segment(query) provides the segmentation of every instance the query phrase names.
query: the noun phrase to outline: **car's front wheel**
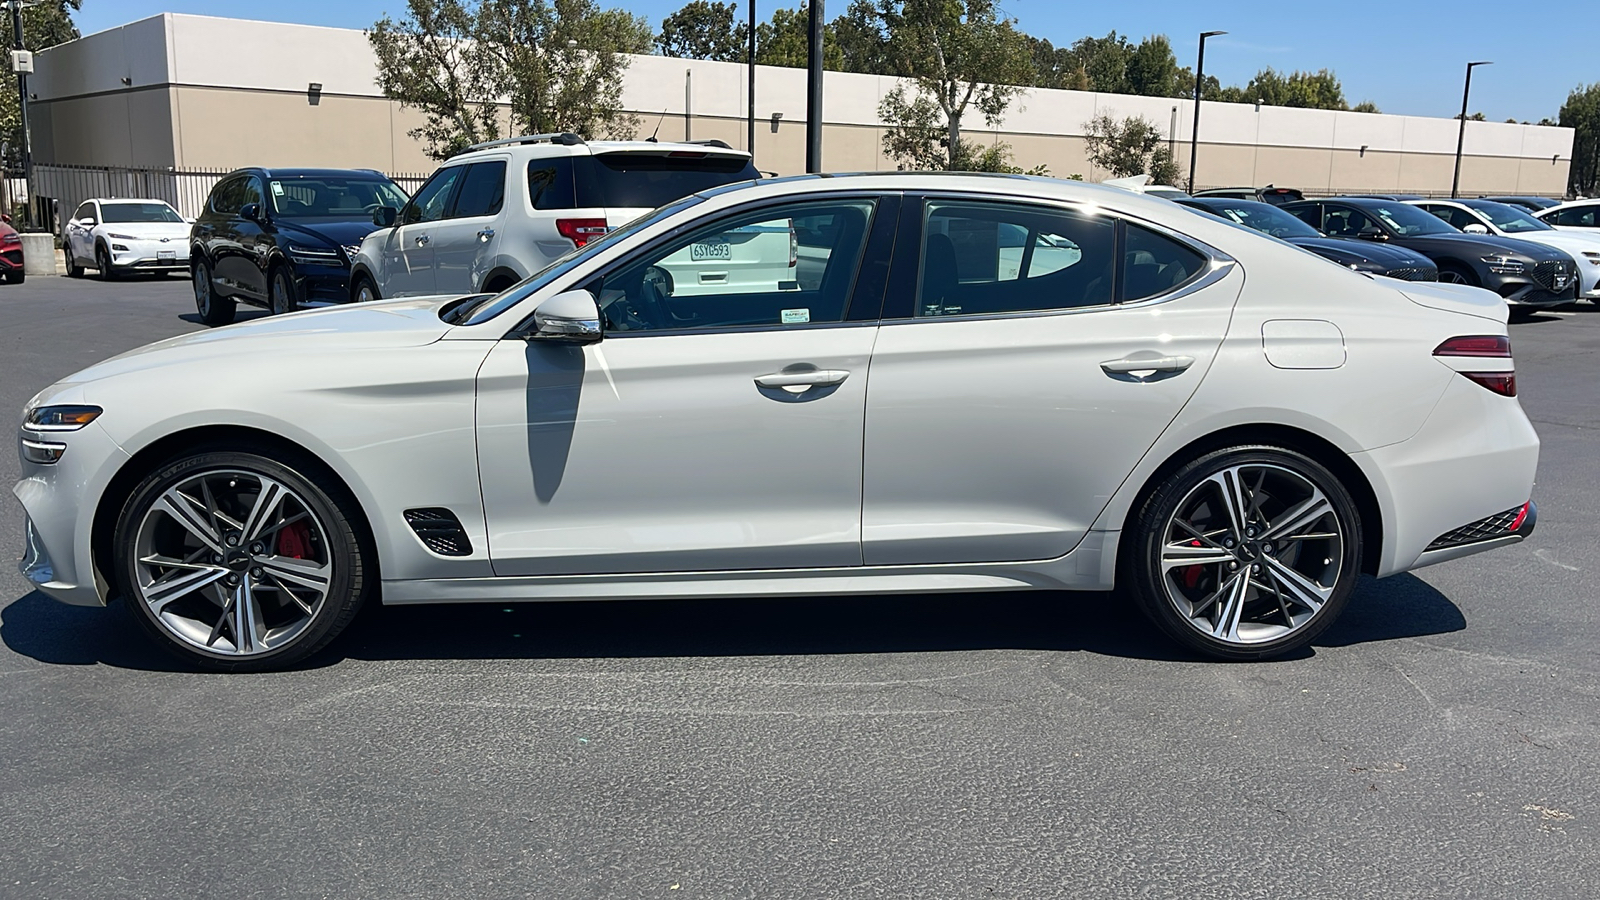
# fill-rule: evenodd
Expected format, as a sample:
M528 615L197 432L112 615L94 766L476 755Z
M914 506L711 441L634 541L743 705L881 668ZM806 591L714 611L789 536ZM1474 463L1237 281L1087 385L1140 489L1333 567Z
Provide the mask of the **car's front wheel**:
M379 299L378 291L370 277L363 275L357 277L351 297L353 302L359 303L372 302Z
M215 326L231 324L236 316L237 304L235 298L219 296L208 264L204 258L195 260L191 271L193 288L198 315L205 325Z
M1306 455L1275 447L1242 446L1213 451L1177 469L1147 498L1136 517L1125 564L1137 604L1170 637L1211 657L1236 660L1277 657L1307 645L1339 616L1358 580L1362 537L1358 513L1350 493L1328 469Z
M96 247L95 253L96 265L101 280L109 281L117 278L119 273L115 270L109 250L103 243Z
M370 586L366 557L355 529L355 514L340 492L310 468L300 469L257 454L215 449L175 459L150 474L133 492L115 525L115 570L121 593L135 618L163 647L195 665L227 671L260 671L288 666L326 645L351 621Z
M292 280L286 267L278 264L273 270L269 284L271 312L276 315L295 311L298 307Z

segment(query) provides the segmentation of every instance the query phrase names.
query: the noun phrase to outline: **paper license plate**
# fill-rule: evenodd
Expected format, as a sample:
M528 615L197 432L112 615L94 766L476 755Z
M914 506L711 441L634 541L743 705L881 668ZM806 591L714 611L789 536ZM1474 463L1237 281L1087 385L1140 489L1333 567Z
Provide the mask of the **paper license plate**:
M712 260L731 260L731 245L724 241L708 241L691 244L691 261Z
M172 250L157 250L158 260L176 260L176 251Z

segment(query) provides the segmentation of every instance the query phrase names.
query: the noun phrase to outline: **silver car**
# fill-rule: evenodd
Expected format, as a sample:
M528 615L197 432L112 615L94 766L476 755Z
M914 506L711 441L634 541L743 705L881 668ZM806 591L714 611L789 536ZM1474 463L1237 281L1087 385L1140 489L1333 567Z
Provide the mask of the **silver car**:
M1503 300L1478 288L1376 279L1166 201L1081 183L1017 177L889 174L773 180L703 191L632 221L500 295L415 298L274 317L165 341L98 364L40 392L23 412L19 496L28 515L22 572L42 591L68 603L99 605L120 594L155 641L200 666L241 671L287 666L332 641L364 602L405 603L1116 588L1170 636L1203 655L1234 660L1277 656L1309 643L1340 614L1361 573L1384 576L1522 540L1531 531L1538 439L1518 403ZM728 270L726 253L692 249L738 235L777 236L796 230L797 278L704 278Z

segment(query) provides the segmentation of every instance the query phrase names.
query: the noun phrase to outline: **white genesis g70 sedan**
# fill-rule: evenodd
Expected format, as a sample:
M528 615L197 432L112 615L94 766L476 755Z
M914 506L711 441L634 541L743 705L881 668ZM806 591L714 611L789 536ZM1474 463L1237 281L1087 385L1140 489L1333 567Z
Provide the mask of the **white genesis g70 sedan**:
M1361 573L1384 576L1522 540L1531 532L1538 440L1517 399L1503 300L1477 288L1371 278L1255 232L1123 190L1018 176L888 174L780 179L725 187L685 198L607 234L499 295L399 300L280 316L166 340L97 364L37 394L19 428L27 544L21 570L39 590L69 604L100 605L117 596L156 641L198 665L238 671L283 667L328 644L370 598L387 603L827 595L1023 589L1121 591L1171 637L1208 656L1241 660L1279 655L1310 642L1341 613ZM806 273L731 278L718 247L766 229L791 234Z

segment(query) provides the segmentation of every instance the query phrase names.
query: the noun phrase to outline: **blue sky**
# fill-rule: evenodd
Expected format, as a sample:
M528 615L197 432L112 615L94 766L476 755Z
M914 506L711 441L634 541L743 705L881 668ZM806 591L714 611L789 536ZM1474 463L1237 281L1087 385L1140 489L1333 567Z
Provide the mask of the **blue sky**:
M1600 44L1595 35L1595 0L1558 0L1520 4L1482 0L1393 0L1387 3L1283 2L1160 0L1085 3L1066 0L1003 0L1006 11L1028 32L1059 45L1114 30L1137 39L1154 33L1167 33L1182 64L1192 64L1199 31L1224 29L1231 34L1208 40L1207 70L1228 83L1243 83L1266 65L1282 70L1332 68L1342 80L1349 101L1373 100L1384 112L1451 117L1459 110L1464 64L1470 60L1493 60L1496 65L1475 71L1472 108L1493 120L1553 117L1573 86L1600 81ZM76 20L86 33L167 11L359 28L367 27L385 12L402 13L405 0L272 0L266 3L241 0L85 0ZM605 5L621 5L657 24L684 0L600 0ZM781 0L757 0L759 17L766 19ZM849 0L830 0L826 12L837 16Z

